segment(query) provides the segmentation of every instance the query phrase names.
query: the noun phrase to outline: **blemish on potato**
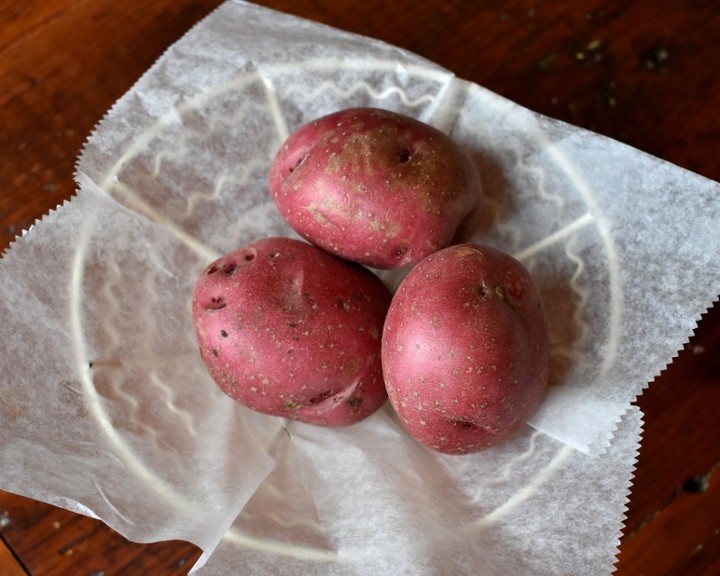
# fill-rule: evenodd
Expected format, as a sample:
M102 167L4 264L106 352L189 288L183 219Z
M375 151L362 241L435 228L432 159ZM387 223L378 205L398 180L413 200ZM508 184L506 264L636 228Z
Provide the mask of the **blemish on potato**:
M452 418L453 426L458 426L465 429L472 430L478 428L478 426L464 418Z
M310 398L308 401L309 404L314 405L324 401L333 395L335 393L331 390L327 390Z
M347 367L348 369L351 373L359 372L361 370L363 363L362 359L358 358L349 363Z
M480 284L477 288L477 295L485 302L488 298L488 290L486 286L482 284Z
M364 398L358 397L353 397L355 398L351 398L347 401L350 406L354 409L358 409L362 405L363 399Z
M467 245L460 247L456 250L454 255L456 259L460 259L468 257L473 257L477 258L483 262L486 258L485 254L480 250L472 246Z
M511 308L516 309L520 306L520 302L512 296L510 294L503 286L496 286L495 293L497 294L501 301L509 305Z

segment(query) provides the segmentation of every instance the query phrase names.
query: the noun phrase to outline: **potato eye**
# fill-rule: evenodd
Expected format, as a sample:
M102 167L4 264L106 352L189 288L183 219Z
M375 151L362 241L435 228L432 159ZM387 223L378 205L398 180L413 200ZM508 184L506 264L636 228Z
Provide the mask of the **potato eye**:
M289 165L287 169L287 175L289 176L298 169L309 156L309 150L304 150L300 156L293 162L293 158L289 158L288 161Z
M319 403L325 400L334 394L333 390L329 390L321 393L309 399L308 402L309 404L314 405Z
M233 261L225 261L225 262L213 264L207 271L207 275L212 275L218 273L218 272L226 276L230 276L234 274L240 268L240 264Z
M204 308L210 310L217 310L225 308L227 304L223 297L212 297L204 304Z

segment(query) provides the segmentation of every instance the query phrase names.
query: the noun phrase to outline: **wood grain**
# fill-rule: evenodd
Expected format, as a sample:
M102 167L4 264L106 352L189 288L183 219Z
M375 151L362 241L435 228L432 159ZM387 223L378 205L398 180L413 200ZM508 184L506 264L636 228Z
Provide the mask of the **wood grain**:
M604 134L712 179L720 181L720 74L720 12L713 0L604 0L572 1L488 0L472 3L455 0L411 0L403 3L375 0L268 0L257 3L356 33L365 34L406 48L533 110ZM73 167L84 142L104 113L173 42L221 3L217 0L126 0L56 0L52 2L6 2L0 16L0 252L15 236L74 193ZM720 573L720 360L720 306L714 306L700 322L695 336L637 402L645 414L644 434L616 572L619 576L652 575L710 575ZM185 574L200 554L194 546L179 542L132 544L98 521L6 492L0 492L0 575L22 566L33 576L72 574L101 576L151 574L159 576Z
M0 575L5 576L27 576L27 573L22 566L10 548L8 548L4 541L0 538Z
M0 491L0 512L6 520L0 534L31 576L64 576L68 575L119 576L155 575L180 576L186 574L201 553L196 547L184 542L165 542L149 544L131 543L99 521L30 499ZM0 576L7 576L1 570Z

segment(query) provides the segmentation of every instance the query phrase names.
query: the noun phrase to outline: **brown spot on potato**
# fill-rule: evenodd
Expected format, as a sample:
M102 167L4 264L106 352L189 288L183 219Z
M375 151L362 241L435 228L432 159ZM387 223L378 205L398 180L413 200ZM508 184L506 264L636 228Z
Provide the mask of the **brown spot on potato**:
M516 299L502 286L496 286L495 292L501 301L509 305L511 308L516 309L520 307L520 302Z
M465 429L470 430L478 429L477 425L464 418L452 418L453 426L458 426Z
M479 249L473 246L467 245L462 246L458 246L454 253L454 257L457 259L460 259L468 257L475 257L482 261L484 261L486 258L485 254Z
M353 397L355 398L351 398L347 401L350 406L354 409L358 409L362 405L363 399L360 397Z
M349 364L348 362L347 368L348 372L353 373L361 372L360 371L363 365L363 360L359 358L352 360Z

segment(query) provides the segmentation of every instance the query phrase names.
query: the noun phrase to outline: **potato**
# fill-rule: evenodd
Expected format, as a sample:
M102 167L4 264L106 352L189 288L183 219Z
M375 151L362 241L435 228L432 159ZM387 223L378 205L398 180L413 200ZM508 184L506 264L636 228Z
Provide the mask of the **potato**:
M374 108L356 108L342 110L315 120L299 128L283 144L271 166L269 178L270 192L282 215L299 234L311 242L336 255L377 268L394 269L414 264L426 256L450 244L458 226L477 203L480 192L480 181L476 167L467 154L446 135L433 127L409 117Z
M377 410L387 398L381 370L381 337L384 318L391 299L390 291L378 277L361 266L341 260L305 242L287 238L265 238L249 244L215 261L202 272L195 285L192 308L195 327L202 357L217 385L231 397L248 407L261 412L325 426L340 426L354 424Z
M450 247L431 255L415 266L400 284L391 304L384 326L382 348L383 371L390 401L405 427L419 442L439 452L452 454L477 452L503 441L519 428L537 408L547 382L549 369L549 339L546 318L537 290L527 270L511 256L487 246L463 244Z

